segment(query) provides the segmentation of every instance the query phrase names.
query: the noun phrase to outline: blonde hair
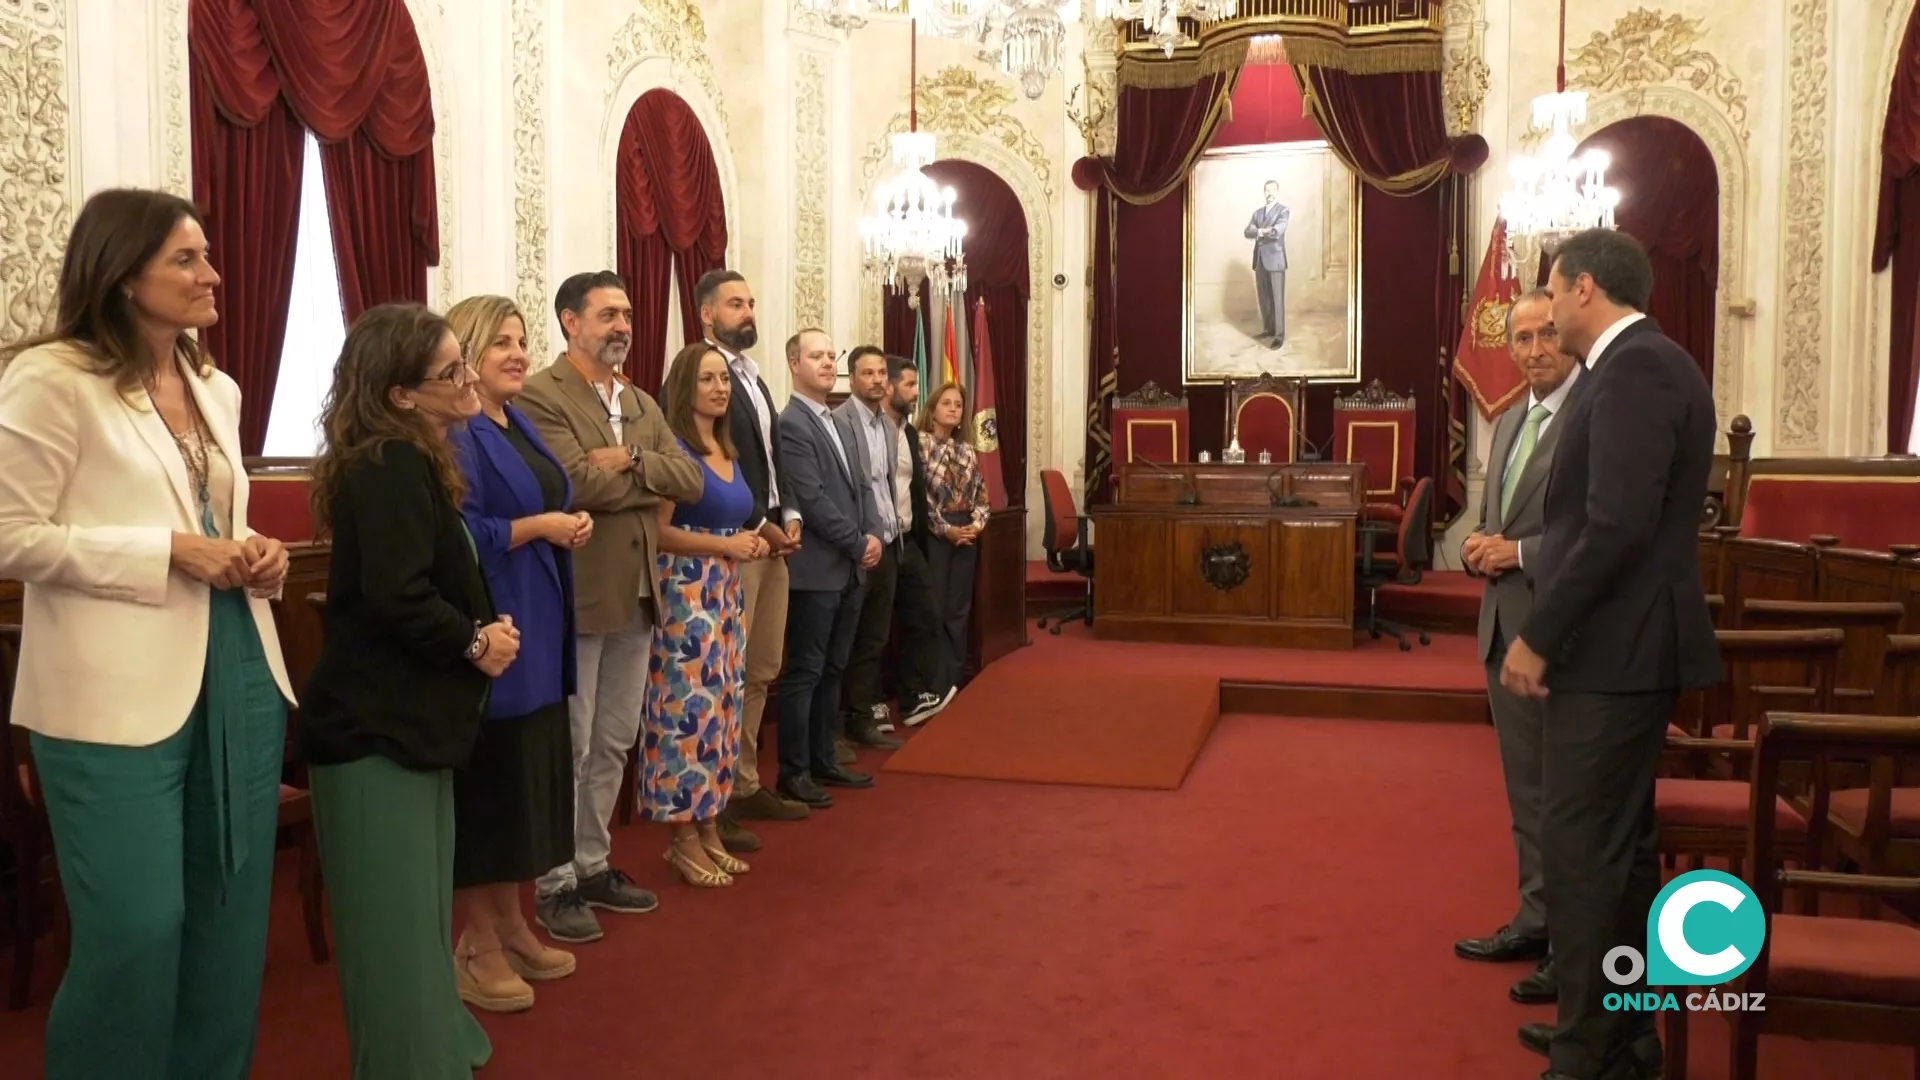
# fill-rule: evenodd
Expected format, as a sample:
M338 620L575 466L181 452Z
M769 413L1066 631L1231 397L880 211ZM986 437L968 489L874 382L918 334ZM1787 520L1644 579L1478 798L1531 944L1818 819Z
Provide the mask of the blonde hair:
M960 399L960 419L949 436L968 445L973 444L973 422L968 406L968 397L964 386L955 381L945 381L932 394L924 397L917 429L931 433L938 431L933 419L933 410L945 393L951 390L957 393Z
M459 342L468 361L478 375L484 353L499 334L507 318L520 318L525 333L528 321L512 299L497 295L478 295L461 300L448 311L445 318L449 328Z

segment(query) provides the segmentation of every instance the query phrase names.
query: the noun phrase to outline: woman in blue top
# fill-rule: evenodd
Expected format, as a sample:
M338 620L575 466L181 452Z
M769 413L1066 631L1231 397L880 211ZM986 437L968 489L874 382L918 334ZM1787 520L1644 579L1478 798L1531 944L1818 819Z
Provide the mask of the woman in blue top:
M482 411L449 437L467 487L460 507L496 607L522 633L519 658L490 688L485 719L470 760L454 777L454 904L464 923L456 952L455 975L462 1000L485 1011L508 1012L529 1008L535 996L527 980L561 979L576 968L572 954L546 946L532 933L521 909L519 884L573 858L574 806L571 733L567 701L575 688L573 591L570 552L592 536L592 518L568 511L573 492L562 467L512 401L521 392L528 368L524 318L510 298L480 295L455 304L446 318L476 376Z
M739 752L747 627L739 564L768 556L768 545L755 533L738 529L751 513L752 495L739 465L726 421L732 382L723 356L710 345L696 342L674 357L659 396L668 424L705 472L703 494L697 502L681 505L662 502L656 596L656 619L643 723L643 750L639 780L640 805L648 819L670 823L674 833L664 859L691 885L722 887L749 866L723 849L716 822L731 793L734 765Z

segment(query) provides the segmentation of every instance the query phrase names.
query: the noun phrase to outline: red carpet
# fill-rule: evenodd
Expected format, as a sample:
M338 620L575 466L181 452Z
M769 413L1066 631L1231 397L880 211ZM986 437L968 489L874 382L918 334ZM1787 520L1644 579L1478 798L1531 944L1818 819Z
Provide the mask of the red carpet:
M1002 662L988 667L920 736L889 758L885 772L1002 780L1171 790L1179 787L1219 716L1219 679L1212 675L1051 670Z
M1180 790L1154 792L1060 785L997 784L885 773L872 791L834 792L838 805L805 822L760 827L767 845L732 889L699 892L668 880L658 826L616 829L616 862L663 896L656 914L605 917L606 939L579 949L579 974L538 988L538 1006L522 1016L483 1018L496 1052L480 1080L659 1078L846 1080L1255 1076L1353 1080L1524 1080L1543 1067L1514 1040L1515 1026L1552 1013L1509 1003L1504 990L1524 969L1455 960L1451 941L1495 928L1514 907L1513 860L1493 732L1484 726L1223 716ZM332 970L307 960L290 862L282 862L255 1076L265 1080L338 1080L348 1074L344 1027ZM1764 1080L1910 1080L1910 1051L1763 1038ZM0 1076L40 1078L40 1036L54 973L47 969L30 1012L0 1014ZM1070 638L1016 654L1113 671L1180 654L1182 646L1107 646ZM1381 677L1438 679L1439 657L1363 650L1345 662L1378 664ZM1692 1060L1696 1080L1726 1078L1725 1025L1696 1024ZM1193 650L1209 668L1234 650ZM1302 661L1261 654L1296 676ZM909 745L937 733L945 716L910 737Z

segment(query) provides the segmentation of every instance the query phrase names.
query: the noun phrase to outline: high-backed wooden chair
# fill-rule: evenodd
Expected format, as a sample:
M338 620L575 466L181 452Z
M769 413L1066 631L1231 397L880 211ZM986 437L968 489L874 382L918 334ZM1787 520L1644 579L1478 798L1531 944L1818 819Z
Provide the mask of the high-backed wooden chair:
M1829 798L1828 824L1835 853L1860 865L1868 873L1880 873L1891 869L1920 875L1920 753L1909 757L1877 757L1868 761L1866 786L1839 787L1837 780ZM1885 650L1882 679L1875 700L1880 715L1909 716L1920 714L1920 635L1891 635Z
M1297 460L1305 409L1304 384L1299 380L1262 373L1253 379L1227 379L1227 430L1230 444L1236 441L1249 460L1255 460L1262 451L1269 452L1274 463L1292 463Z
M1132 394L1116 396L1113 403L1114 462L1124 464L1145 461L1164 464L1190 461L1189 447L1190 429L1188 401L1185 396L1168 393L1149 380Z
M1764 940L1750 967L1724 988L1733 993L1764 994L1765 1009L1721 1012L1731 1027L1729 1080L1754 1080L1761 1034L1914 1047L1920 1076L1920 928L1897 921L1785 912L1782 899L1786 890L1920 900L1920 874L1871 874L1822 869L1818 855L1827 796L1826 763L1833 760L1920 755L1920 718L1776 713L1766 716L1756 733L1755 804L1750 814L1752 886L1767 924ZM1798 837L1784 836L1762 794L1778 782L1789 763L1809 770L1815 809L1810 845ZM1684 1080L1687 1074L1689 1011L1666 1012L1666 1078ZM1813 863L1800 869L1784 869L1786 863L1802 861L1811 845Z
M1745 630L1782 630L1836 628L1844 632L1845 640L1836 669L1835 710L1845 712L1883 712L1873 704L1889 636L1901 630L1906 607L1898 602L1849 602L1750 599L1742 601L1738 625ZM1762 685L1791 680L1795 675L1789 668L1784 671L1764 669L1755 674Z
M21 1011L29 1005L33 965L43 924L51 926L64 949L66 922L49 823L33 763L29 732L9 723L17 674L21 629L18 625L0 626L0 724L6 727L0 738L0 845L11 855L7 876L11 878L13 891L0 897L8 905L7 941L11 954L6 1005L10 1010Z
M1808 682L1792 700L1808 702L1813 708L1831 712L1834 668L1845 637L1839 629L1800 631L1719 631L1716 635L1727 676L1720 685L1705 693L1701 724L1707 731L1731 731L1731 738L1667 734L1666 759L1691 762L1690 775L1659 777L1654 787L1662 855L1688 858L1696 869L1708 858L1727 859L1737 876L1748 845L1750 803L1757 797L1748 779L1754 745L1751 733L1756 729L1774 692L1752 682L1756 667L1790 661L1808 672ZM1777 782L1769 791L1783 847L1807 839L1807 820L1784 795ZM1715 758L1731 763L1724 771L1711 768Z

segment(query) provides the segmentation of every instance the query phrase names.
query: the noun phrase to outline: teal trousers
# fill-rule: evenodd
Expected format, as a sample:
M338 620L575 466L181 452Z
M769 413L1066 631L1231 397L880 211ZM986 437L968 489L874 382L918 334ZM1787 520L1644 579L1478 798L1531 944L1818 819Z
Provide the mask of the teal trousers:
M491 1058L491 1041L458 996L452 951L452 893L454 846L453 775L451 771L414 772L382 757L368 757L347 764L311 767L313 810L335 941L336 964L346 1015L354 1080L467 1080Z
M36 736L32 739L72 928L72 954L46 1024L45 1055L47 1080L245 1080L255 1045L265 955L286 714L243 593L216 591L212 597L208 656L201 695L184 727L171 738L147 747L110 746Z

